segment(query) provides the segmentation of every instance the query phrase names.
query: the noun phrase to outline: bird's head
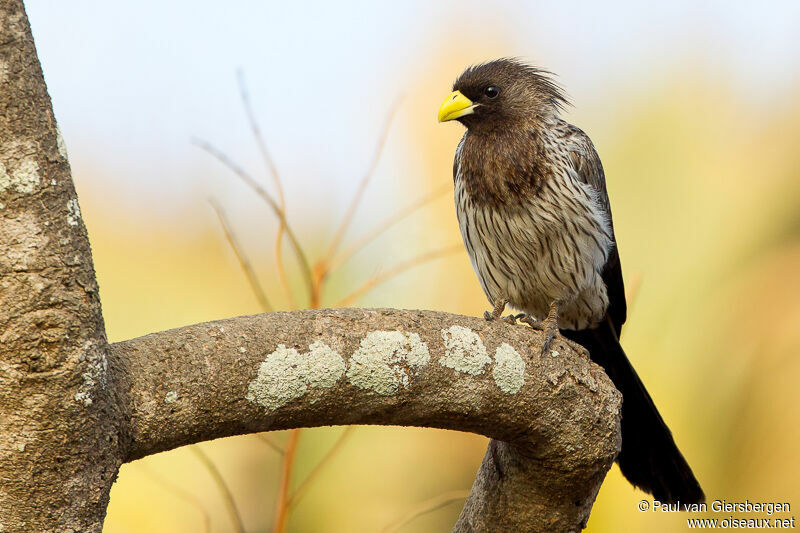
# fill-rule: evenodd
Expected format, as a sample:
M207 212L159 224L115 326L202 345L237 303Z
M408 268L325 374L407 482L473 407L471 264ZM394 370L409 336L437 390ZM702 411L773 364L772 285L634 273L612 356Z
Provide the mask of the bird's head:
M453 85L453 91L443 102L438 115L439 123L457 119L471 131L491 131L500 128L512 128L515 124L525 125L556 115L568 102L562 90L550 77L549 73L533 67L515 59L500 59L467 68L458 78Z

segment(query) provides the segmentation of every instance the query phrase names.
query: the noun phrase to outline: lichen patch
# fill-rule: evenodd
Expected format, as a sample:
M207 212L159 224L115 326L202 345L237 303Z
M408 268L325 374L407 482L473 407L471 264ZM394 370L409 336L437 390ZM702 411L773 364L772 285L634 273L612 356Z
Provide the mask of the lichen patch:
M287 348L281 343L259 366L257 377L249 384L246 399L272 410L276 409L306 394L311 387L329 388L335 385L345 371L345 364L343 358L323 342L317 341L309 346L309 353L302 354L293 348Z
M178 399L179 397L177 392L173 391L169 391L165 396L164 402L168 404L175 403Z
M77 226L80 220L81 214L80 208L77 199L73 198L67 202L67 207L68 213L66 219L67 223L72 226Z
M38 163L30 156L26 156L19 161L14 167L7 166L0 162L0 193L4 193L8 190L14 190L19 193L26 194L32 193L40 183L39 168Z
M78 391L73 397L76 402L80 403L85 407L89 407L93 402L92 396L98 387L104 388L106 384L107 366L107 360L104 352L98 346L95 342L91 340L84 342L82 358L87 361L86 370L82 375L82 383Z
M57 132L56 140L57 144L57 149L60 156L66 160L68 159L68 154L65 142L61 132L60 127L57 126L56 132Z
M518 392L524 384L524 378L525 364L521 356L513 347L504 342L495 352L495 364L493 370L493 375L495 382L502 391L509 394L514 394Z
M410 373L414 374L430 362L429 348L420 338L418 334L399 331L375 331L370 333L361 341L360 346L352 356L350 360L347 376L353 385L362 389L371 390L382 395L395 394L401 386L407 388L410 384Z
M439 361L441 365L471 375L479 375L483 373L486 366L491 363L491 359L479 335L473 331L462 326L455 325L441 331L445 347L445 354Z
M322 342L317 341L309 346L309 371L307 377L308 384L312 387L330 388L335 385L345 372L345 364L344 360L338 353Z
M7 82L9 75L9 71L10 71L8 62L4 61L0 61L0 84L3 84Z

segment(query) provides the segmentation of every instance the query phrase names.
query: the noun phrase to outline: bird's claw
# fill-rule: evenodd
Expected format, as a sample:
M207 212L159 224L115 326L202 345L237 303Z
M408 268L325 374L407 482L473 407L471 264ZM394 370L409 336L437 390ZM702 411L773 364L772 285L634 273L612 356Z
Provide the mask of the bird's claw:
M517 317L517 315L511 314L504 317L501 319L508 324L512 325L516 325Z
M543 356L549 353L554 339L556 335L557 331L557 327L552 327L552 329L549 325L544 328L544 338L542 346L542 354Z
M558 332L558 312L559 302L555 301L551 303L548 315L540 324L539 327L543 332L542 355L548 354L552 345L553 340Z
M519 315L510 314L504 317L494 317L493 314L488 311L484 311L484 316L485 320L490 322L498 319L510 325L516 325L516 322L519 317Z
M502 298L499 299L495 300L493 309L491 312L487 311L484 312L484 318L488 321L493 321L498 319L501 317L506 305L509 300Z
M541 321L536 320L536 318L526 313L521 313L515 317L516 319L528 325L533 329L538 330L542 330L544 326L543 326Z

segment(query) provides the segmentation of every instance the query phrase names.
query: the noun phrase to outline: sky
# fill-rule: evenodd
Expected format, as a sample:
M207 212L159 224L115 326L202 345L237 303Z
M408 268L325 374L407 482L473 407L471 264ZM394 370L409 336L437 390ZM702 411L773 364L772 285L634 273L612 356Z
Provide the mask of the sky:
M330 2L92 1L28 0L26 5L43 69L80 191L83 183L100 183L119 192L126 202L146 202L154 216L167 215L178 205L197 202L197 197L229 193L218 190L220 167L191 143L192 138L207 139L248 168L262 169L238 94L237 71L242 71L269 148L293 195L303 195L325 175L319 208L342 204L360 179L387 115L400 97L404 98L399 113L424 98L434 124L438 99L449 92L449 83L466 65L454 62L442 68L441 54L459 50L474 63L498 55L519 56L554 71L580 109L600 108L605 94L680 70L688 56L714 75L730 77L733 87L767 106L772 98L785 98L800 76L800 2L662 2L480 2L471 0L430 2ZM420 80L429 78L434 67L442 83L420 89ZM401 129L393 132L395 146L415 132Z

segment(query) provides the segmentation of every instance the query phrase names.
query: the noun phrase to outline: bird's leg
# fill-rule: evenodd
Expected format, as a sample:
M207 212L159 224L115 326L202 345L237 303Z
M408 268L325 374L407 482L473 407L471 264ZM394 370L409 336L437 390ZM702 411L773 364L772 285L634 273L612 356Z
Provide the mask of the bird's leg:
M552 342L558 330L558 310L560 302L557 299L551 302L548 314L541 325L544 332L544 338L542 348L542 353L543 355L549 352Z
M493 309L491 313L487 311L484 312L484 318L488 321L492 321L500 318L503 312L508 301L506 298L499 298L494 301L494 305Z

